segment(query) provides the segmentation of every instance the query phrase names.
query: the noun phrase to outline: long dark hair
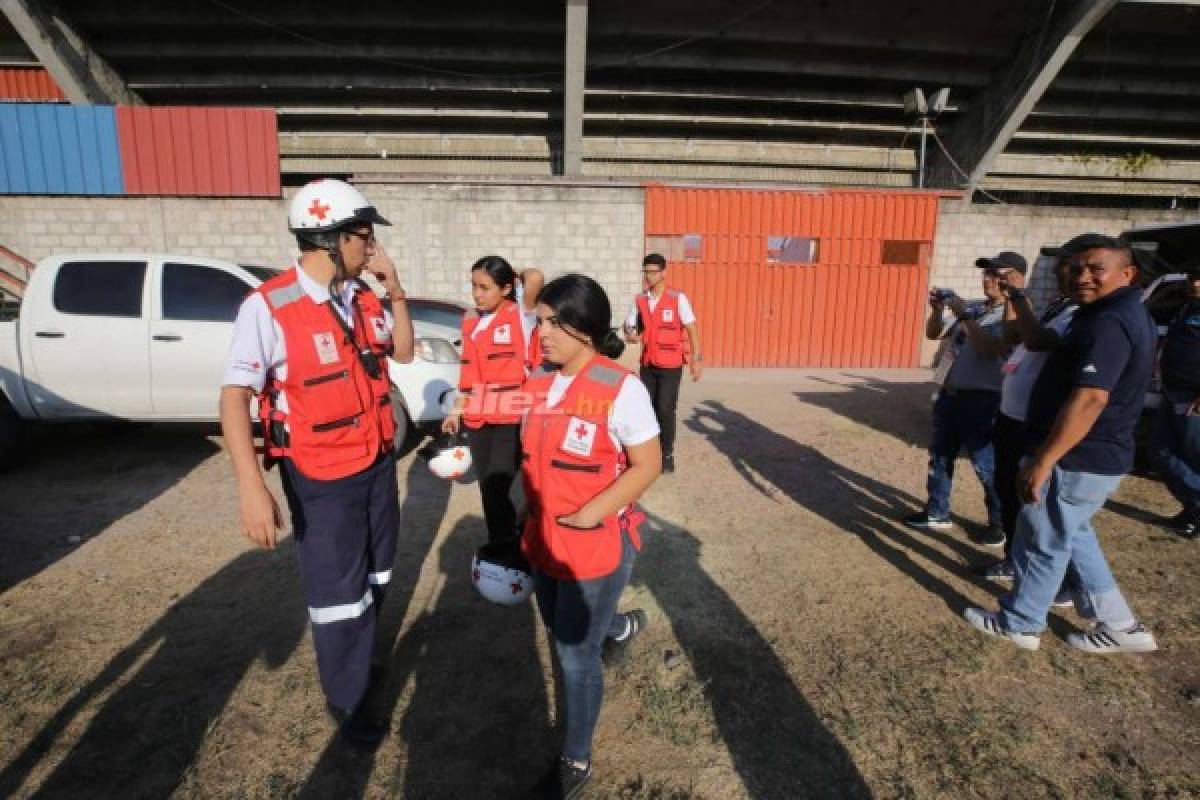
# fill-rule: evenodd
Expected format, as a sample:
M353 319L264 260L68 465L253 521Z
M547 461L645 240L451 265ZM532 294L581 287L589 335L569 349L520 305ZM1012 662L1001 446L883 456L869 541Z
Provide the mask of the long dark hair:
M472 266L470 272L481 270L485 271L498 287L508 286L509 288L504 297L511 300L515 299L517 276L515 271L505 258L495 255L490 255L479 259Z
M612 314L609 299L601 286L593 279L584 275L572 273L557 278L544 285L537 300L551 309L560 322L584 335L599 354L611 358L618 358L624 350L624 344L611 327Z

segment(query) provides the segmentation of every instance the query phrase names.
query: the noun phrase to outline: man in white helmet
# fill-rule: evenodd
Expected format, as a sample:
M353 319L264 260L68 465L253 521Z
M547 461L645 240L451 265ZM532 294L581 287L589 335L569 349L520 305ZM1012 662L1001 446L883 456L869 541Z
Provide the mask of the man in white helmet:
M238 483L241 525L246 536L259 546L274 548L282 522L278 504L267 487L255 457L250 410L252 398L257 394L264 434L264 466L278 462L290 511L323 691L343 737L354 744L374 746L387 730L370 716L366 703L378 608L391 575L399 518L395 461L391 450L395 427L389 396L388 355L405 364L413 358L413 329L394 264L374 239L374 226L389 224L357 189L339 180L318 180L303 187L290 202L289 228L296 236L301 255L295 265L261 286L242 303L225 369L220 402L221 423ZM382 301L358 277L368 269L385 287Z

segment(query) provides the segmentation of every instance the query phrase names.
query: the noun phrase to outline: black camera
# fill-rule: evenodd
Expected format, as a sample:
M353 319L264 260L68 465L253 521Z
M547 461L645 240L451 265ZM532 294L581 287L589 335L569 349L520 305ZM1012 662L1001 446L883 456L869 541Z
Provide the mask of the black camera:
M956 292L954 290L945 288L932 288L930 292L931 297L942 303L946 303L952 298L956 296Z

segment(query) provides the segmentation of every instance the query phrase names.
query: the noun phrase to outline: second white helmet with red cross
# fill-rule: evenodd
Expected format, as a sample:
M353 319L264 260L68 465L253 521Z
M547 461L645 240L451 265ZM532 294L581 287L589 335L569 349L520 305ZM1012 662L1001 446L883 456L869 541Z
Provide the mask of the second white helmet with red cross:
M444 434L432 443L430 448L429 469L436 477L453 480L464 476L471 466L472 462L470 451L465 441L465 436L459 435Z
M376 225L390 225L358 189L343 181L332 179L320 179L311 182L302 187L291 200L288 221L289 229L294 233L320 233L334 230L349 223L360 223Z

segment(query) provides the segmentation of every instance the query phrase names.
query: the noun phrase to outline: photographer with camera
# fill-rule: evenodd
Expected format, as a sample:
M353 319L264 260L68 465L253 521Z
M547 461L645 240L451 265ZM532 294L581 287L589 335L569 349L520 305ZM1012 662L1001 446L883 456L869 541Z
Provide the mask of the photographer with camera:
M1004 296L998 283L1009 270L1024 275L1027 270L1026 261L1018 254L1005 251L990 259L979 259L975 265L984 268L982 283L985 301L968 304L950 290L932 289L929 300L931 311L924 333L931 340L946 339L934 377L941 385L934 404L927 491L928 499L924 510L903 519L910 528L941 530L950 528L950 500L955 462L960 451L965 448L984 491L988 517L987 532L979 539L983 545L1000 547L1004 542L1000 503L994 484L993 422L1000 403L1001 367L1010 347L1003 335Z

